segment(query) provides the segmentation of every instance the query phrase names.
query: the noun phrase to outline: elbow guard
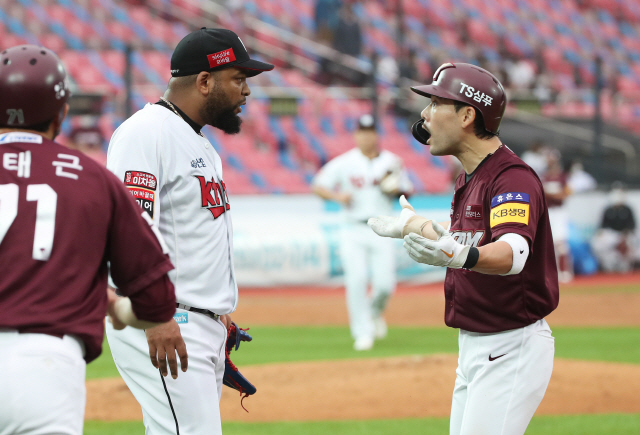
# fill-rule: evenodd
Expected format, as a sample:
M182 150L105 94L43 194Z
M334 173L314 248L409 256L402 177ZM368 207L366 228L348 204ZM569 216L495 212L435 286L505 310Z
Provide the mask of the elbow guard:
M503 276L519 274L523 269L529 254L529 246L527 240L521 235L513 233L506 233L497 240L508 243L511 247L513 252L513 258L512 267L507 273L502 275Z

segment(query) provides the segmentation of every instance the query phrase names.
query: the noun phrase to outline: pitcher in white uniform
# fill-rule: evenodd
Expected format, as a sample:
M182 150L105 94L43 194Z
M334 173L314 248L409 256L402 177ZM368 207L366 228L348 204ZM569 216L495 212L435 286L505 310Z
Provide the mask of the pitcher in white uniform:
M178 44L171 58L171 78L166 94L155 104L148 104L121 125L114 134L109 145L107 166L124 182L143 209L148 212L164 237L175 268L169 275L175 286L177 305L175 320L166 326L142 331L108 329L107 335L117 368L142 408L146 434L208 435L221 433L219 406L225 362L225 344L229 319L227 315L235 310L238 302L238 292L233 266L231 208L219 155L200 130L206 123L229 134L239 133L241 120L238 116L250 93L246 78L273 69L272 65L250 59L242 42L236 34L228 30L203 28L188 35ZM180 358L180 366L184 373L168 378L165 360L176 365L176 350Z
M320 171L313 181L313 191L323 199L337 201L343 205L343 225L341 233L341 252L351 333L356 351L372 349L375 340L386 337L387 328L383 315L389 299L396 286L396 267L393 240L376 237L367 227L367 220L371 217L392 211L394 202L400 194L411 194L413 188L400 157L386 150L381 150L373 116L368 114L360 117L355 137L357 147L331 160ZM368 295L369 275L373 291Z

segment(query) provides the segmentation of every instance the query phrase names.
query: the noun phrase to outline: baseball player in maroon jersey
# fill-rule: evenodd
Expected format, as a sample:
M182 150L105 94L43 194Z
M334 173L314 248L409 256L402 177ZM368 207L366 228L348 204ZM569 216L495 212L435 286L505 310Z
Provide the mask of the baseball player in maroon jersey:
M450 435L470 435L523 434L543 397L551 376L554 356L554 339L544 318L558 306L558 278L547 208L541 183L534 171L501 142L497 135L506 104L504 89L497 79L484 69L465 63L447 63L438 68L430 85L411 88L414 92L432 99L413 129L414 136L429 147L432 155L454 155L464 167L456 182L449 222L437 223L416 215L407 201L401 197L403 209L399 218L384 216L370 219L369 224L378 235L389 237L404 238L406 251L415 261L448 268L445 283L445 324L459 329L459 358L453 395L450 428Z
M143 212L120 181L105 168L83 154L59 145L53 141L68 110L69 93L65 69L57 56L49 49L24 44L0 52L0 193L0 350L0 434L82 434L85 403L85 365L101 354L105 314L109 311L114 327L123 328L128 324L143 328L170 321L176 308L175 292L167 273L173 266ZM107 293L107 278L109 263L112 278L126 298Z

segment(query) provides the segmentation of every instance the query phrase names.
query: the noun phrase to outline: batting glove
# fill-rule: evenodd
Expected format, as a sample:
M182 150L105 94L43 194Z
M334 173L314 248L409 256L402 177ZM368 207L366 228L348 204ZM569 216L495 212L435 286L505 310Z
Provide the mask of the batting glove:
M407 251L410 257L417 262L437 266L455 268L462 268L467 258L471 246L465 246L455 241L451 234L434 220L431 225L438 236L438 240L431 240L414 233L410 233L404 237L404 247Z
M374 218L370 218L367 223L377 235L384 237L397 238L399 239L403 237L403 230L410 218L417 216L413 208L407 200L403 194L398 201L403 209L399 217L385 216L379 216Z

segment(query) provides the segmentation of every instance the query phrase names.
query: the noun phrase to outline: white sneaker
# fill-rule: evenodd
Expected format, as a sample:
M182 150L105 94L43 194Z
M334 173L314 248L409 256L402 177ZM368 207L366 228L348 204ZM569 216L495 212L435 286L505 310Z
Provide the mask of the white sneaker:
M373 347L374 343L374 339L369 337L361 337L357 339L356 339L354 343L354 350L358 351L362 351L371 350Z
M388 328L384 318L380 317L374 319L374 335L376 339L382 339L386 337L388 332Z

